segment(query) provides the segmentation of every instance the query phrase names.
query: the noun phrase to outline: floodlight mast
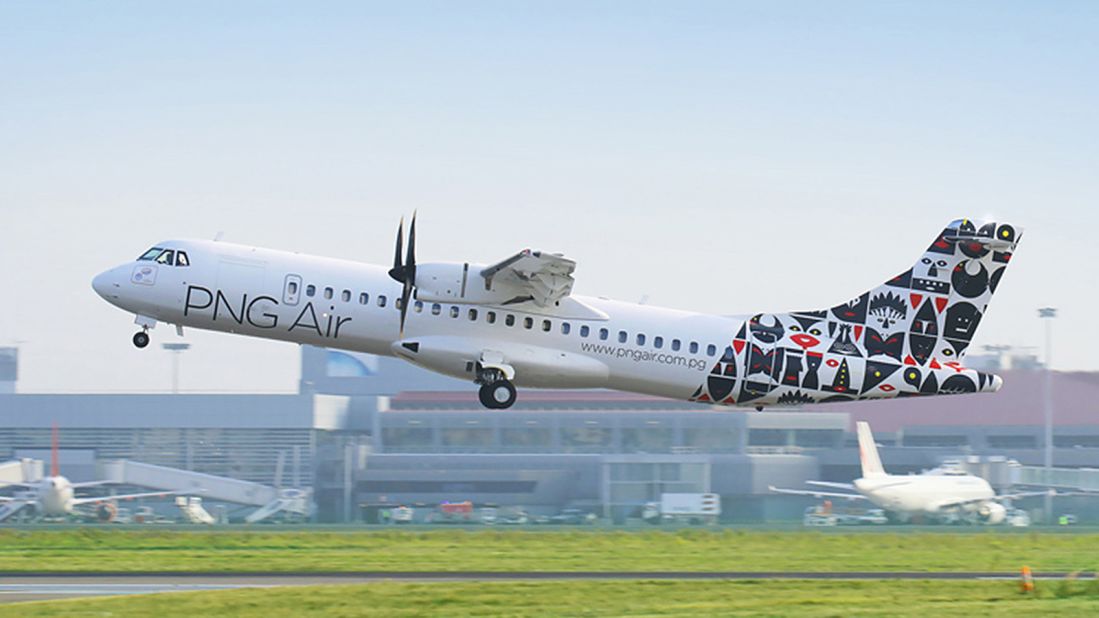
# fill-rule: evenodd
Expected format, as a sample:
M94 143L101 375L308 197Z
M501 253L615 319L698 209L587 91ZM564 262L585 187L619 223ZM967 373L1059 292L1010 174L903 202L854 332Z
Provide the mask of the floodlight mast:
M1052 324L1057 315L1057 309L1052 307L1038 308L1038 317L1045 321L1045 368L1043 396L1044 400L1044 466L1047 484L1051 482L1052 478L1053 448L1053 412L1052 389ZM1052 495L1046 494L1044 509L1046 522L1052 522L1053 516Z
M172 385L171 390L172 394L178 394L179 370L179 358L181 353L187 350L191 347L189 343L164 343L161 347L165 350L171 352L172 360Z

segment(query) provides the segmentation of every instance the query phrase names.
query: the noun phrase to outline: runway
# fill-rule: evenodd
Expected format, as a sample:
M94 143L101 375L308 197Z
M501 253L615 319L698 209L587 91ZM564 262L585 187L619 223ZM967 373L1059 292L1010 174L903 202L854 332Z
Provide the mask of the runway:
M79 597L293 586L394 582L533 581L599 580L852 580L973 580L1016 579L1020 575L1016 572L847 572L841 571L815 572L757 572L745 571L699 572L683 571L649 572L459 572L424 571L420 572L332 572L328 573L282 572L219 573L173 572L30 573L0 573L0 603L21 601ZM1036 579L1048 580L1069 578L1096 579L1096 572L1050 572L1033 574Z

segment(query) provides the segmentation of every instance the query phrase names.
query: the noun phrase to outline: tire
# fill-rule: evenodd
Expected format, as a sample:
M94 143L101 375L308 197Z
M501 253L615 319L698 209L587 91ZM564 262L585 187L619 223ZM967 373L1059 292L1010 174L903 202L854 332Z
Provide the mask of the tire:
M515 387L509 380L499 380L489 384L483 385L479 392L479 398L481 402L486 408L493 409L505 409L511 407L517 399L517 393Z
M132 340L134 345L138 348L144 348L149 345L150 340L149 335L144 332L139 332L134 335Z

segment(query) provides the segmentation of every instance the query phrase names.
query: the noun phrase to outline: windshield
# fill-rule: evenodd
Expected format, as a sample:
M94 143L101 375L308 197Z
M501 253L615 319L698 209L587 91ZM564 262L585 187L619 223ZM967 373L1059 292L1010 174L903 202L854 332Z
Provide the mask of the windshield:
M144 260L149 261L156 259L165 249L159 247L155 247L150 249L143 254L137 259L140 261Z

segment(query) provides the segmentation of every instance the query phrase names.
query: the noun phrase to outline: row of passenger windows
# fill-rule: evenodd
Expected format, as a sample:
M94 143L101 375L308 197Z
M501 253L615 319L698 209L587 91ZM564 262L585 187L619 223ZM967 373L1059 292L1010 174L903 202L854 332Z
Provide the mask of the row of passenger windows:
M634 345L643 348L648 342L656 349L664 349L666 344L671 351L680 351L685 347L690 354L698 354L702 347L697 341L690 341L685 344L679 339L666 340L661 336L655 336L650 339L643 333L636 333L633 338ZM611 331L606 328L599 328L594 334L588 325L581 325L577 330L581 338L596 337L603 342L611 338ZM628 331L620 330L616 332L616 342L624 344L629 343L631 339ZM549 319L540 319L538 326L543 332L551 332L553 328L553 321ZM484 314L484 321L489 324L497 324L497 311L487 310ZM528 316L522 319L523 329L534 330L536 323L536 318ZM560 331L561 335L569 335L574 329L569 321L560 321ZM517 319L514 314L506 313L502 323L509 328L515 326ZM459 318L462 312L460 307L452 305L446 310L450 318ZM466 314L468 321L477 321L480 314L478 308L469 308ZM326 287L320 292L324 299L331 300L335 297L335 288ZM438 303L432 303L429 310L431 315L438 316L443 313L443 306ZM361 291L358 295L358 304L367 306L370 301L370 294ZM314 284L307 284L305 288L305 296L316 297L318 290ZM351 290L344 289L340 293L340 301L351 302L353 295ZM713 344L705 345L705 354L714 357L717 353L717 347ZM388 298L384 295L376 295L376 303L378 307L386 307ZM416 313L422 313L426 306L422 301L415 301L412 310ZM291 295L297 294L297 285L290 281L288 289ZM393 304L399 310L401 302L399 298Z

